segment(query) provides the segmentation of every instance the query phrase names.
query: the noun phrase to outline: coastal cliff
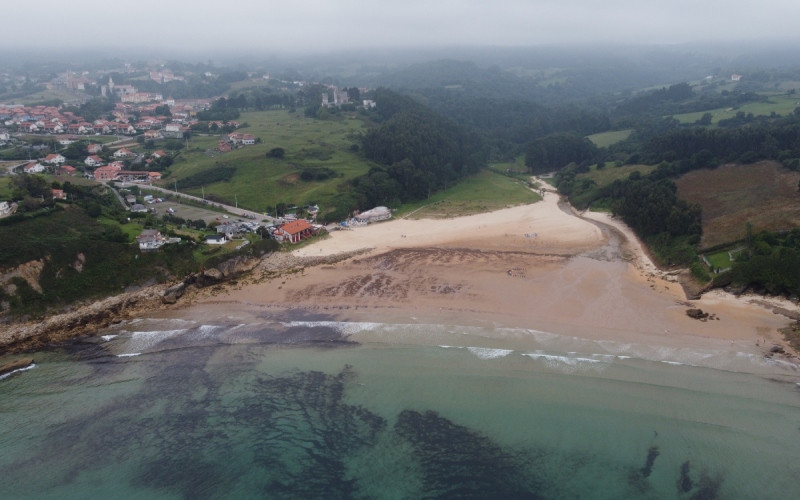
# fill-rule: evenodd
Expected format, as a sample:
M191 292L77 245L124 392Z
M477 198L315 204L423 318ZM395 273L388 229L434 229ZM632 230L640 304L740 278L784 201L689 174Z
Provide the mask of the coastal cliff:
M319 257L299 257L286 252L274 252L261 258L240 256L225 261L216 266L193 273L176 283L154 285L135 291L109 297L78 307L71 311L50 316L42 320L6 324L0 332L0 354L32 351L48 345L91 333L115 323L147 313L176 306L184 295L203 288L228 283L251 273L257 279L267 279L308 266L337 262L361 254L363 250L329 256Z

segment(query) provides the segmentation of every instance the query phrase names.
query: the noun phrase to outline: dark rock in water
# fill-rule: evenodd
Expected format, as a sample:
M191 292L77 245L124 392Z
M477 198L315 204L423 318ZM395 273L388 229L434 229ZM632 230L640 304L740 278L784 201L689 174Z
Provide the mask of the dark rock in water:
M680 476L677 482L677 489L680 494L687 493L692 490L693 486L693 482L689 474L690 470L690 462L686 461L681 465L680 472Z
M703 309L688 309L686 312L687 316L688 316L694 319L703 320L708 318L709 314L701 310Z
M657 447L649 447L648 454L646 460L646 464L640 471L643 477L647 478L651 474L652 470L655 460L659 455L660 453Z
M23 358L1 365L0 366L0 375L3 375L19 369L25 368L29 366L34 363L33 358Z

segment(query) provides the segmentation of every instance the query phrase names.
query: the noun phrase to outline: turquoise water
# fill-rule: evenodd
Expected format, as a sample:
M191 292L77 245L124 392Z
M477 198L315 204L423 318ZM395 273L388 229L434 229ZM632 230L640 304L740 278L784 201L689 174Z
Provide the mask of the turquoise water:
M653 351L642 347L580 341L541 332L491 332L454 326L357 324L266 318L258 324L199 324L183 319L147 319L119 325L102 337L81 340L59 350L36 354L36 367L0 380L0 498L453 498L796 498L800 493L800 398L793 369L743 355L722 357L710 352ZM429 338L428 346L405 341Z

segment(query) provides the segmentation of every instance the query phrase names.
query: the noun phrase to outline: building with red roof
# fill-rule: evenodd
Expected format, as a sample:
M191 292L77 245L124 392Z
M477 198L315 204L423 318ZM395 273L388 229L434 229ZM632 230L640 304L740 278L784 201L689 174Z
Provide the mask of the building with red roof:
M274 234L283 241L288 241L292 243L297 243L313 235L313 228L305 219L299 219L283 224L277 229Z

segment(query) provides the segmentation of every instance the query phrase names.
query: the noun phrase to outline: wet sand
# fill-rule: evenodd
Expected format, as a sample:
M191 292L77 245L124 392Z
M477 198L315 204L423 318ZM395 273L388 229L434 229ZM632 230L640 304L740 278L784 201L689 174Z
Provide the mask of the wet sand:
M363 249L370 250L357 257L226 290L223 294L200 294L192 298L191 313L209 318L233 315L242 319L265 310L296 309L328 315L340 321L366 321L403 324L418 323L524 328L586 339L666 346L766 354L774 344L784 344L778 329L792 322L763 302L719 292L708 293L698 300L688 301L676 278L655 268L628 227L605 214L577 214L559 202L558 195L549 191L541 202L490 213L445 220L394 220L331 233L330 237L293 252L299 256L322 256ZM690 308L699 308L710 315L706 320L691 319L685 312ZM796 311L797 305L775 300L775 305Z

